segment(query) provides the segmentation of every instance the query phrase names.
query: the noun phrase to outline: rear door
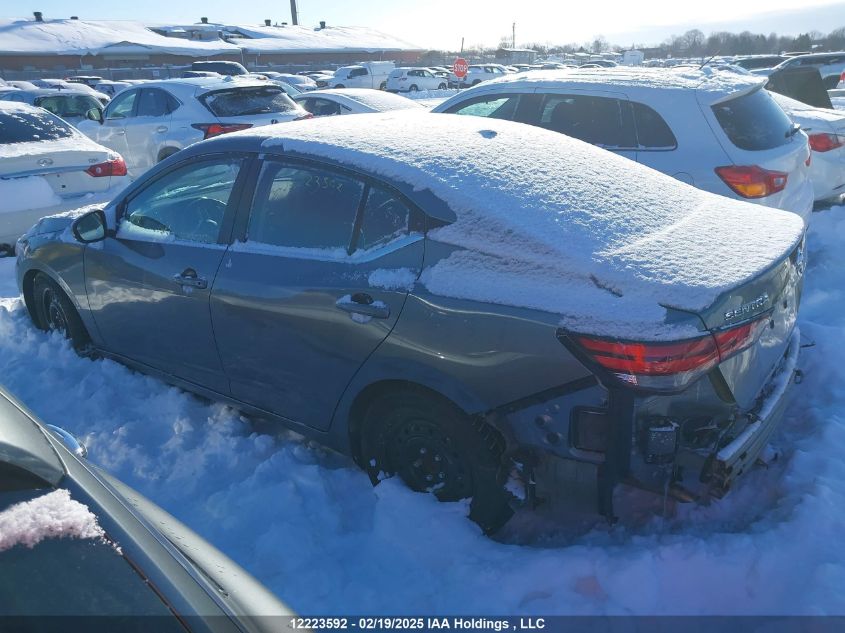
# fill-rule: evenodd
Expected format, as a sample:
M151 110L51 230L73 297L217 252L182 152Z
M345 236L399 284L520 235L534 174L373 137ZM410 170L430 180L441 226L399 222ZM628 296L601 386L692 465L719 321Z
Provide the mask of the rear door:
M163 90L155 88L145 89L140 90L135 116L127 120L125 124L125 136L128 146L132 148L132 168L135 175L139 175L158 162L159 149L166 141L170 130L172 114L178 104L173 97Z
M223 365L230 381L233 396L252 405L318 429L328 429L336 403L357 370L394 327L410 289L420 272L424 243L419 212L388 187L321 164L268 160L261 167L251 208L239 218L236 234L241 236L228 251L216 277L211 299L212 318Z
M193 159L168 170L124 201L118 210L118 227L115 236L85 248L84 264L89 305L107 350L224 394L228 394L228 385L217 353L209 309L209 294L231 233L231 223L242 185L244 157L230 154Z

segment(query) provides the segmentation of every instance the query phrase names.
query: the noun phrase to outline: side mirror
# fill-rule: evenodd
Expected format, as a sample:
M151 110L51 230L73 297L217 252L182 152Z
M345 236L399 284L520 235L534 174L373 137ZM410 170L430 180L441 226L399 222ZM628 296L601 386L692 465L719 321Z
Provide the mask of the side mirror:
M78 241L84 244L92 243L104 240L107 234L107 223L104 211L98 209L86 213L75 220L72 225L71 229L74 236Z
M103 115L102 111L98 108L92 108L86 112L86 117L87 119L99 122L101 125L103 122Z

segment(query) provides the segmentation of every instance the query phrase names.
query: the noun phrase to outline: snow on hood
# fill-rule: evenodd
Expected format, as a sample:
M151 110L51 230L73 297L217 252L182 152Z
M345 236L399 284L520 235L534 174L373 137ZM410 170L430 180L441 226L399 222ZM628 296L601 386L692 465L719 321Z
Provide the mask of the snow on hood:
M96 516L84 505L71 499L68 490L59 489L29 501L16 504L0 512L0 552L22 545L31 548L46 539L59 538L77 538L81 539L104 538L106 534L98 524Z
M535 86L564 83L569 87L587 89L603 88L626 93L639 90L660 91L695 90L703 102L710 104L750 91L765 84L765 78L710 67L698 68L648 68L619 66L610 68L583 68L529 71L507 75L481 84L479 88L500 84L515 84Z
M421 280L433 293L540 309L580 321L602 322L607 316L624 314L626 322L640 321L639 328L664 322L665 311L659 304L695 311L708 307L723 293L752 279L791 251L801 238L805 225L798 215L703 192L644 166L564 135L505 121L446 114L387 113L356 117L338 117L237 133L265 137L263 145L333 159L433 193L455 211L456 222L430 232L429 237L462 249L423 273Z

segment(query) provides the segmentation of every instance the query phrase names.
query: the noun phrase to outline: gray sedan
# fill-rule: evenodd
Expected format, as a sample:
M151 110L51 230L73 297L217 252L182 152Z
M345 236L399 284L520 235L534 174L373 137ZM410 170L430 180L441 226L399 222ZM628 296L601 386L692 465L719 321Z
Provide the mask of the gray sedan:
M441 500L472 498L471 517L489 531L501 525L519 503L551 502L586 507L613 518L613 487L622 481L688 500L723 494L760 453L781 417L799 347L795 324L803 270L803 223L798 216L702 192L594 147L535 127L472 117L401 113L327 118L259 128L198 143L155 166L103 209L43 220L18 241L17 278L35 325L64 332L82 353L104 355L300 432L354 457L376 483L384 473L397 474L414 490L434 492Z
M0 100L24 103L43 108L74 125L87 118L89 111L94 110L102 112L104 108L103 104L91 94L87 92L70 90L45 89L9 91L0 95Z

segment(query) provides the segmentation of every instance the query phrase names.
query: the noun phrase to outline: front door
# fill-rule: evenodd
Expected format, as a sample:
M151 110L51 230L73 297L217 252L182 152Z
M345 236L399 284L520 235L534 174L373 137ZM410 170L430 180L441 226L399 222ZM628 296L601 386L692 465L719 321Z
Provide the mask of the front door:
M142 89L139 97L135 116L127 120L125 126L125 132L127 143L132 149L132 169L134 177L140 175L158 162L159 149L165 142L168 136L171 123L171 102L175 101L166 92L160 89Z
M222 360L234 396L250 404L314 428L327 429L338 400L359 367L392 330L421 267L423 256L423 237L418 214L395 191L328 167L266 160L258 177L252 209L239 238L225 255L211 297L212 319Z
M106 350L222 393L228 393L228 385L216 349L209 308L209 294L231 233L230 221L239 197L237 193L243 157L221 156L191 162L174 167L131 196L119 209L116 235L86 248L84 261L89 304Z

